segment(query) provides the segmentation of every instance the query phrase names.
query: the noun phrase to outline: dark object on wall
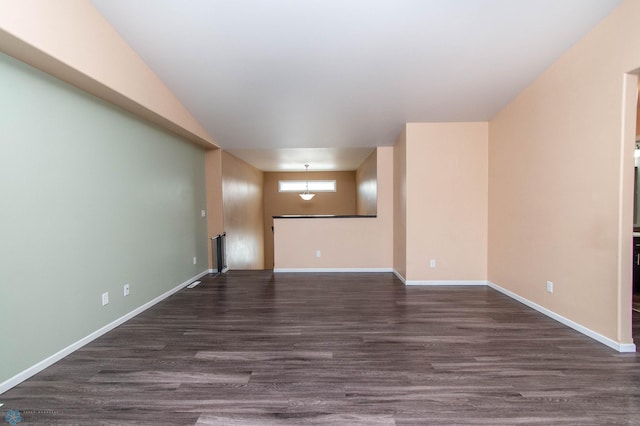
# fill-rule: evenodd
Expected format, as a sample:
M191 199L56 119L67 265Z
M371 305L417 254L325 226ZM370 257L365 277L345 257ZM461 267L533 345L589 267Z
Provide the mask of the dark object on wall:
M222 273L226 272L228 270L226 258L226 231L211 238L212 267L213 272Z

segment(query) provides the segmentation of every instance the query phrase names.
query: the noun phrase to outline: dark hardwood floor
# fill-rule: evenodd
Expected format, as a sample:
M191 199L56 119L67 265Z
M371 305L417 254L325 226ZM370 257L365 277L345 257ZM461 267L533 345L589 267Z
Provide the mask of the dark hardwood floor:
M0 396L2 417L8 409L21 410L24 424L272 425L323 424L403 425L408 424L516 424L567 425L640 424L640 359L635 353L620 354L487 287L404 287L392 274L273 274L269 271L234 271L216 278L205 278L198 287L183 290L6 393Z

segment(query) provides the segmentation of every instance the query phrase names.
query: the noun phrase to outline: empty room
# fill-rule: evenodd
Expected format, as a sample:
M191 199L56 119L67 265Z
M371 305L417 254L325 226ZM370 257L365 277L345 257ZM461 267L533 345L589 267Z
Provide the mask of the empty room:
M640 0L433 0L429 1L157 0L7 0L0 2L0 421L9 424L289 425L307 424L384 425L433 424L640 424L640 360L635 352L640 333L640 24Z

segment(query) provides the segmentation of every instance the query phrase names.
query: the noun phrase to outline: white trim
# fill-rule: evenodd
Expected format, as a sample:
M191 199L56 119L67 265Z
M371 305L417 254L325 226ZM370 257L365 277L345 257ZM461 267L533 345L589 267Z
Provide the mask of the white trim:
M119 318L93 332L50 356L1 383L0 384L0 395L17 385L57 362L78 349L110 331L182 289L194 281L208 274L209 269L187 280L170 290L166 292Z
M489 281L407 281L394 268L277 268L273 272L391 272L406 285L486 285L575 330L621 353L636 352L636 345L632 343L619 343L579 324ZM214 271L209 269L187 280L170 290L144 304L125 315L104 326L81 339L10 378L0 384L0 395L50 366L85 345L96 339L182 289L194 281Z
M632 343L619 343L605 336L579 324L548 309L543 307L496 284L489 281L488 286L502 293L559 322L595 340L619 352L636 352L636 345Z
M394 275L404 284L408 286L486 286L488 281L484 280L406 280L397 270L393 269Z
M632 343L619 343L613 340L556 313L510 291L496 284L489 281L422 281L406 280L395 268L392 273L406 285L422 286L437 285L486 285L500 292L513 299L518 301L535 310L575 330L621 353L632 352L636 352L636 345Z
M274 268L273 271L275 273L307 273L328 272L332 273L336 272L340 273L349 272L359 273L366 272L378 273L389 272L393 272L392 268Z
M394 275L404 284L406 285L406 280L394 267L393 271Z
M404 285L411 286L486 286L488 281L479 280L406 280Z

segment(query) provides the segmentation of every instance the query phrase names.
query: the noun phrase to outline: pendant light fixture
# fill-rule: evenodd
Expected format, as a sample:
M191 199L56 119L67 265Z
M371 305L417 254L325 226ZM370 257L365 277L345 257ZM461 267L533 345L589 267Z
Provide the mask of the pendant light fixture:
M307 177L306 182L306 188L304 192L300 194L299 194L302 199L306 201L307 201L311 200L314 196L316 194L309 193L308 176L308 169L309 165L305 164L306 171L305 173Z

